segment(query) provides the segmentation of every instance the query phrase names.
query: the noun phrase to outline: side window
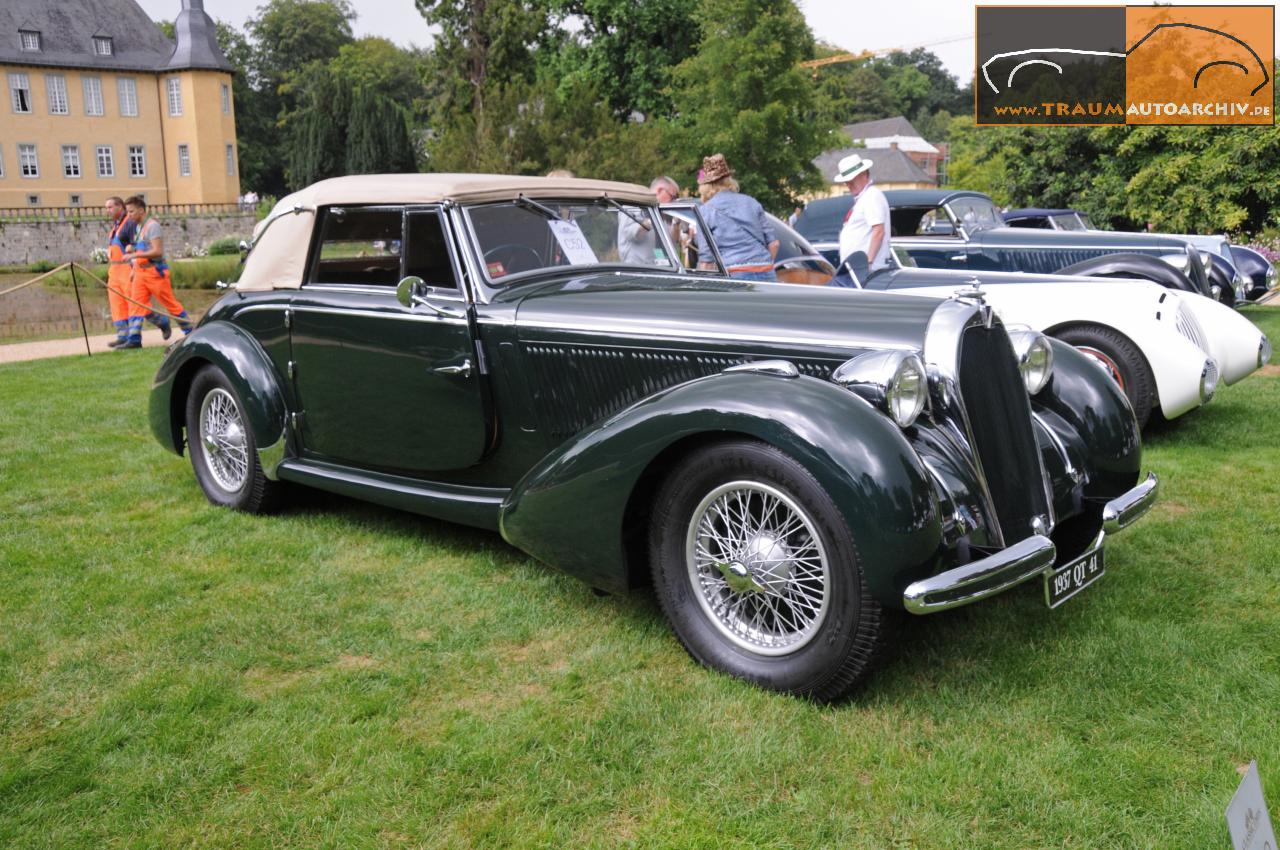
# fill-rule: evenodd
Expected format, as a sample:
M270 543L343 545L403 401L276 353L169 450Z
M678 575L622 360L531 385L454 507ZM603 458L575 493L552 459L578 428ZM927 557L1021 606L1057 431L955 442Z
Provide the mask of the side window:
M403 215L400 209L379 208L373 209L353 207L343 208L332 207L324 209L319 248L307 283L359 284L396 287L401 277L402 223Z
M435 211L410 212L407 219L407 240L405 248L405 276L420 276L428 286L455 289L459 286L456 281L446 245L446 236L439 213Z

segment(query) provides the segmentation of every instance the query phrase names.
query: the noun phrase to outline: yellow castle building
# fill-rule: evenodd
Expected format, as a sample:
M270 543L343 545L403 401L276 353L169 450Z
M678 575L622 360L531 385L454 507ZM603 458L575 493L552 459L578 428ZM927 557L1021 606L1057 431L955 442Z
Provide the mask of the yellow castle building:
M231 66L217 45L214 24L203 8L203 0L183 0L175 24L175 39L171 42L133 0L5 0L0 3L0 84L4 84L9 104L0 107L0 207L101 206L109 196L141 195L151 204L217 204L237 202L240 190Z

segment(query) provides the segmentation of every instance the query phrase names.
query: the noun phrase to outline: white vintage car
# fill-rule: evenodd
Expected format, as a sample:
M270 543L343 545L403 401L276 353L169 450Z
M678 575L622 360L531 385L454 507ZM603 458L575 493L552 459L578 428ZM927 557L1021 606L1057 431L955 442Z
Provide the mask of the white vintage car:
M1173 290L1147 280L987 271L975 272L916 268L906 251L894 250L894 269L879 272L864 283L867 289L927 297L948 297L977 286L1007 325L1025 325L1069 343L1099 362L1126 392L1141 426L1157 411L1166 419L1175 418L1209 401L1219 381L1231 385L1259 369L1272 356L1269 340L1247 318L1211 298L1185 291ZM825 285L834 271L821 252L790 227L772 216L768 217L780 241L776 269L780 282ZM693 211L668 208L667 213L693 219Z

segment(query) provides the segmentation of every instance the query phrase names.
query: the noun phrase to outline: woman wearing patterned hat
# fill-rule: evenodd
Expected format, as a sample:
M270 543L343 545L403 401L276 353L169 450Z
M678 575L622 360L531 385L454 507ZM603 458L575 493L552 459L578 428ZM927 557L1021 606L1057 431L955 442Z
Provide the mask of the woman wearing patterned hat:
M712 234L730 276L746 280L775 281L774 259L780 245L761 205L753 198L742 193L723 154L715 154L704 158L698 181L702 201L701 214ZM700 269L715 269L714 257L703 235L700 231L697 235Z

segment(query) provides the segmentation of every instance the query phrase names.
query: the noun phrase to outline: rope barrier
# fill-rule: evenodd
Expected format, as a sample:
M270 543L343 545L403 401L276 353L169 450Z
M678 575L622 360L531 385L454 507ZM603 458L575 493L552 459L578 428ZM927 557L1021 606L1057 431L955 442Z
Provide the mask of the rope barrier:
M177 321L179 317L145 303L138 301L102 280L85 267L74 261L70 261L27 281L0 292L0 297L22 289L58 273L69 269L78 271L86 275L105 289L114 293L126 301L137 306L172 320ZM190 321L189 315L185 320Z

